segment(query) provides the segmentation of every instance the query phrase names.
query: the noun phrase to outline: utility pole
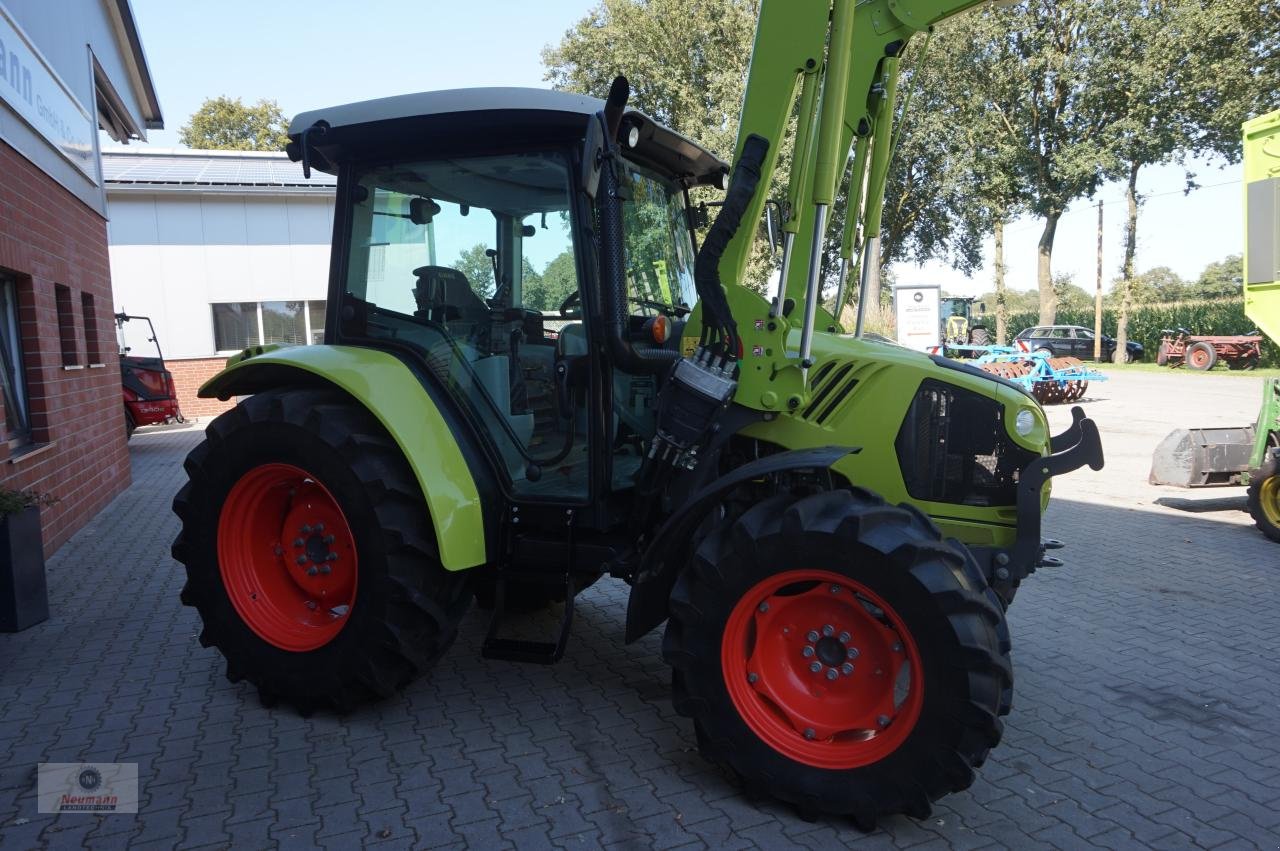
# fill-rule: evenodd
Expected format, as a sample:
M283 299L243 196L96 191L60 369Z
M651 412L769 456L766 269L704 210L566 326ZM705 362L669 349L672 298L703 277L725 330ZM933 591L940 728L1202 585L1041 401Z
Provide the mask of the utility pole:
M1100 198L1097 205L1098 211L1097 238L1097 265L1094 334L1094 358L1096 362L1100 362L1102 357L1102 309L1103 297L1102 293L1103 275L1103 202Z

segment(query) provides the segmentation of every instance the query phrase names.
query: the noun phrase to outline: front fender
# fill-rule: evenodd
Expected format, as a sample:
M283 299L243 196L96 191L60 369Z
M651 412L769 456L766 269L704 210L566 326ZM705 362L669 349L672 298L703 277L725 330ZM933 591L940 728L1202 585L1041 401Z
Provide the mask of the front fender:
M683 557L687 550L687 542L709 511L722 501L729 492L746 482L785 471L809 469L828 469L840 459L859 450L851 447L828 446L824 447L779 452L750 462L711 482L693 495L660 526L643 556L629 598L624 642L630 643L659 625L667 616L668 598L685 563Z
M256 347L228 361L228 367L204 384L198 392L199 397L227 399L289 384L328 384L338 387L359 402L378 419L402 451L421 488L431 516L441 560L447 570L460 570L486 563L486 540L481 499L473 476L457 440L436 403L406 365L391 354L374 349L344 346L313 345L277 348Z

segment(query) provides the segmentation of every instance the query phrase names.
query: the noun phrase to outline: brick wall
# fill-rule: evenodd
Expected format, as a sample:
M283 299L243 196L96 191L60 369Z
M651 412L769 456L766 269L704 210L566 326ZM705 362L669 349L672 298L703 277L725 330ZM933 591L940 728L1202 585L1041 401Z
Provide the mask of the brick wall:
M199 387L225 367L226 357L178 360L166 358L166 366L172 373L181 410L185 418L210 417L215 416L235 406L235 397L225 402L215 399L200 399L196 394Z
M0 141L0 271L16 279L26 382L32 422L32 444L12 450L0 439L0 488L32 489L55 496L61 501L41 510L44 548L47 557L127 486L130 480L130 465L125 438L119 367L114 355L95 366L85 344L83 293L94 297L97 339L111 341L115 337L105 221L9 146ZM62 310L70 312L74 330L66 345L74 350L72 369L65 364L55 291L57 284L67 288Z

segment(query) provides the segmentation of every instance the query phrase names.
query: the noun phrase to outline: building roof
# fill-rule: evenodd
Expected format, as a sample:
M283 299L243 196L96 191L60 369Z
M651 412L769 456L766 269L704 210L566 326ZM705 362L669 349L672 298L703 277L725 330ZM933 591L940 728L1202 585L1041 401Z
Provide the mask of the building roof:
M164 129L164 123L160 105L131 6L129 0L115 0L115 9L117 25L122 29L125 42L128 46L135 86L139 88L144 112L142 116L146 129Z
M155 191L238 192L333 193L337 178L314 170L310 180L304 179L300 164L291 162L284 153L267 152L217 151L188 149L105 149L101 157L104 180L108 191Z

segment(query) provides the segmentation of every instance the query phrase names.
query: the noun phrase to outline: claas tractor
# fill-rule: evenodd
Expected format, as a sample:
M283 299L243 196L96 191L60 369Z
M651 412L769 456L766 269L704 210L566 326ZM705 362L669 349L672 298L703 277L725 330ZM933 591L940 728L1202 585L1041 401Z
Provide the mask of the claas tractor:
M948 297L942 299L940 305L942 338L946 345L958 347L977 346L989 346L993 340L983 315L986 309L985 302L979 302L979 311L976 315L973 310L973 305L976 299L969 297Z
M401 689L446 653L474 599L492 609L482 647L454 650L500 660L551 664L566 651L576 595L604 576L628 584L624 639L632 643L661 625L675 710L692 719L701 752L738 772L746 785L813 813L847 813L867 828L885 813L928 814L931 801L965 787L1000 736L1013 691L1006 607L1031 571L1057 562L1039 533L1051 477L1103 459L1096 426L1077 409L1071 428L1052 438L1042 408L1019 387L967 365L846 334L818 302L822 244L837 178L857 148L851 185L872 187L850 212L873 240L890 144L893 82L908 37L974 2L762 2L734 165L633 108L622 76L603 99L547 90L481 89L405 95L302 113L290 125L290 157L338 177L324 345L246 348L200 390L202 397L248 397L212 422L185 464L190 479L174 501L183 526L172 551L188 572L182 598L204 621L200 641L224 654L229 679L252 682L266 702L343 710ZM780 290L769 299L742 283L784 134L798 98L800 119L788 192ZM560 618L538 641L512 626L511 613L547 607ZM692 193L726 190L715 221L700 235ZM551 315L530 308L534 289L559 301Z

